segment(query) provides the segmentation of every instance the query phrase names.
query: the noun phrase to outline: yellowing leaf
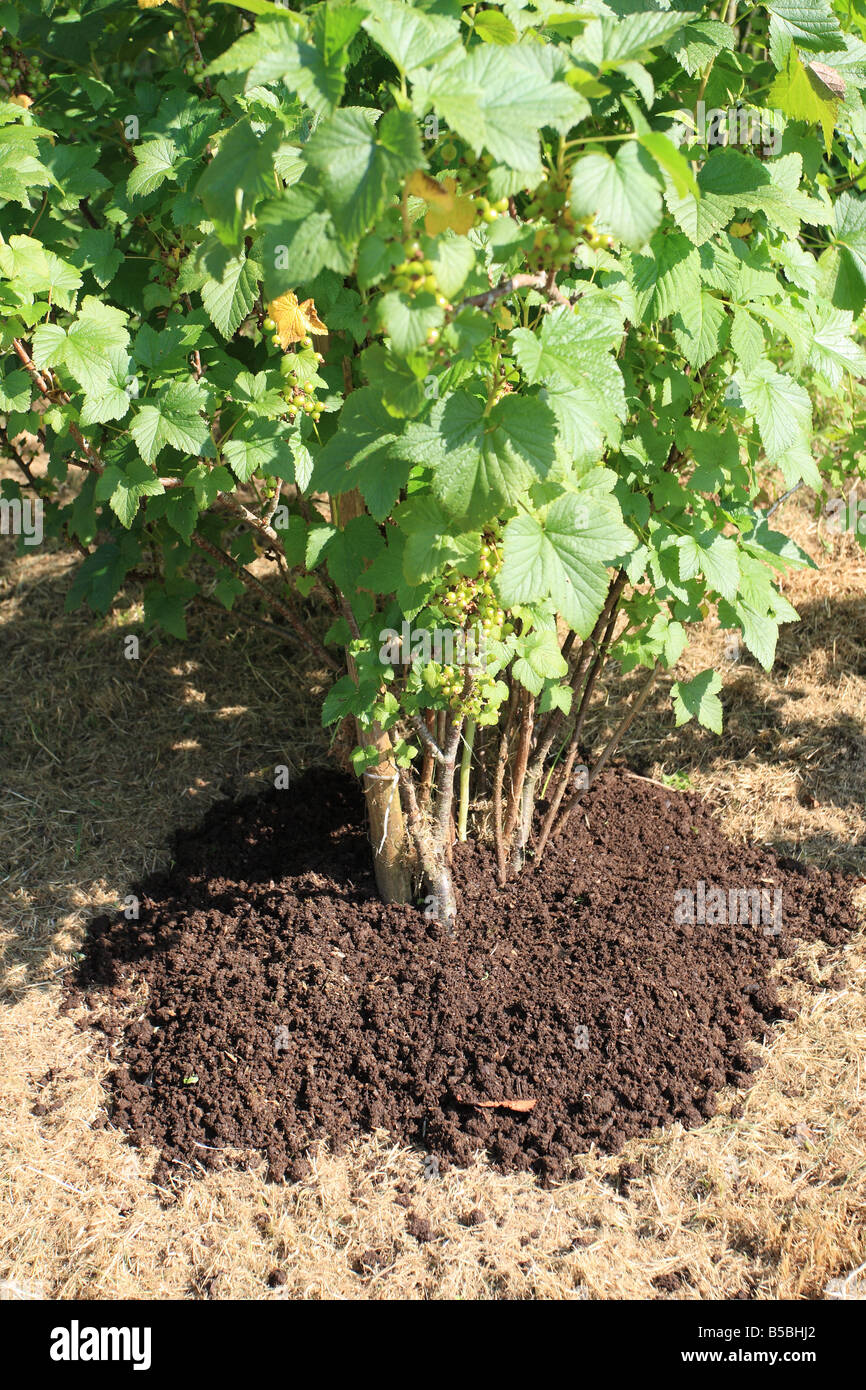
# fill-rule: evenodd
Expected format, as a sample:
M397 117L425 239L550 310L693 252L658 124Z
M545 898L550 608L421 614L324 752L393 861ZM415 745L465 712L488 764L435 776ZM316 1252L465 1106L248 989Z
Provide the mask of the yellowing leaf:
M778 107L788 119L821 125L827 152L831 149L839 102L827 77L836 71L827 67L823 74L812 65L807 69L799 59L796 48L792 44L784 69L778 73L767 98L768 105Z
M471 199L457 192L457 181L449 177L440 182L420 170L416 170L411 176L407 185L409 193L424 199L429 206L424 225L429 235L434 236L449 228L460 234L468 232L476 223L475 207Z
M732 222L727 229L730 236L741 238L746 238L751 235L753 229L753 225L747 221L741 222Z
M431 203L447 204L450 200L450 196L443 185L430 175L421 170L416 170L410 176L407 183L407 189L410 194L420 197Z
M29 95L22 93L23 94L13 95L9 96L9 101L18 105L26 109L33 105L33 100Z
M328 332L327 326L319 319L312 298L300 303L293 292L287 292L268 305L268 314L274 321L282 348L286 350L291 344L300 342L307 336L313 334L321 335Z

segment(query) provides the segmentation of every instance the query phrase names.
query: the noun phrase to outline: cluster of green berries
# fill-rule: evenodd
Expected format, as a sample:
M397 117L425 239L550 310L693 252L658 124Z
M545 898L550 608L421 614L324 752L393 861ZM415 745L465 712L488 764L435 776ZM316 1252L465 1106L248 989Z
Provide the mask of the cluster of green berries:
M474 199L475 217L486 223L495 222L500 215L508 211L508 198L504 197L492 204L485 196L479 196Z
M524 215L529 219L539 217L556 224L563 223L573 226L573 220L568 201L568 193L565 183L555 178L543 181L536 189L530 202L526 207Z
M186 16L198 37L204 36L213 29L215 21L210 15L204 13L198 4L193 3L186 9Z
M170 296L170 312L182 312L182 293L177 284L179 268L185 252L182 237L167 232L167 244L161 250L161 262L152 269L150 275L151 280L165 288Z
M538 271L562 268L572 260L575 243L575 234L573 229L564 225L559 227L545 224L536 229L533 246L527 255L527 259L530 269Z
M471 719L477 719L482 713L496 682L494 676L484 669L473 671L469 688L464 696L466 684L466 674L461 667L445 666L442 670L439 689L441 695L455 711Z
M410 240L402 244L406 259L395 268L393 282L394 288L412 297L422 292L433 294L441 308L450 308L446 297L440 293L433 263L425 257L420 243L416 240Z
M605 249L609 250L614 248L615 240L613 236L598 232L594 225L594 221L591 219L583 226L583 236L586 243L592 250Z
M463 630L478 624L487 639L498 640L502 637L505 620L505 614L498 604L491 581L501 564L492 544L486 542L482 545L478 575L474 578L461 576L454 582L448 584L440 591L439 602L445 619Z
M0 53L0 76L7 85L10 91L19 94L26 94L35 100L46 91L49 83L42 70L40 59L35 55L26 58L20 46L8 37Z
M321 418L321 407L315 396L315 389L311 380L299 380L298 366L295 352L286 352L280 360L280 371L284 381L282 396L287 406L287 416L292 423L298 414L305 414L316 424ZM315 359L318 365L323 364L324 358L321 353L315 352ZM313 341L309 338L304 338L302 346L311 347ZM273 321L266 319L265 326Z
M500 640L514 631L494 594L492 581L501 563L491 536L482 544L478 574L474 577L454 577L443 585L437 598L444 618L458 629L474 636L475 655L479 660L478 667L472 670L472 677L465 695L466 673L462 667L446 666L442 669L439 688L441 696L456 710L469 718L476 719L481 715L496 683L495 677L486 669L484 662L485 643Z
M453 702L459 699L462 694L465 683L465 674L462 668L446 664L442 669L439 688L441 696L448 702Z

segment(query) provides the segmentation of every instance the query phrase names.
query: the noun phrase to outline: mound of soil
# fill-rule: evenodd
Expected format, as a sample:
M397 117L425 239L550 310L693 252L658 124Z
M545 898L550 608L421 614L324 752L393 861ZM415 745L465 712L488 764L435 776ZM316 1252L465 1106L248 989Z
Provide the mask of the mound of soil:
M197 829L176 836L171 869L142 885L139 921L94 919L68 1003L86 1002L89 1019L111 1037L118 1063L110 1079L114 1118L137 1142L157 1145L166 1160L208 1167L223 1163L226 1150L265 1153L272 1178L301 1175L309 1142L324 1137L338 1150L358 1133L382 1127L396 1140L421 1143L440 1159L463 1164L482 1146L500 1169L534 1169L547 1178L559 1178L592 1143L613 1152L629 1138L676 1120L693 1127L715 1112L715 1093L726 1083L745 1087L757 1063L751 1043L784 1014L768 974L776 958L792 954L794 939L820 937L837 946L855 925L846 879L726 841L715 818L699 800L614 771L602 777L542 862L505 891L497 888L492 854L483 846L454 846L455 876L463 917L451 933L413 907L383 907L375 893L358 786L337 773L312 771L287 791L215 806ZM712 888L781 892L782 932L770 925L677 923L678 889L691 891L698 916L702 883L707 903ZM146 1017L127 1006L146 987Z

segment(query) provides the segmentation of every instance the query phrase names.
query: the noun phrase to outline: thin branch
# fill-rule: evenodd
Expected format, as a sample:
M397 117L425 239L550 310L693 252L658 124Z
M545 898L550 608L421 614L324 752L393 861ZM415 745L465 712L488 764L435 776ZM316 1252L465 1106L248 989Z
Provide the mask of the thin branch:
M272 594L256 577L233 557L197 533L192 533L192 542L199 548L224 565L231 569L244 584L255 593L271 608L285 618L305 647L326 664L333 671L342 671L340 663L309 633L296 613Z
M585 792L590 789L647 702L661 667L661 662L657 661L650 672L637 697L611 737L599 758L588 775L586 787L579 790L566 805L555 831L556 836L561 833L571 812L581 799Z
M527 692L523 692L521 699L521 707L517 746L509 794L503 837L503 851L507 859L517 822L530 752L535 704L535 699Z
M467 297L456 305L453 312L456 314L466 307L476 307L485 312L490 311L498 300L519 289L534 288L545 294L555 302L570 308L570 302L555 285L549 284L547 274L520 273L502 281L487 291Z
M446 760L446 755L442 750L429 730L423 718L417 714L411 714L407 716L408 721L435 760L440 763L444 764Z

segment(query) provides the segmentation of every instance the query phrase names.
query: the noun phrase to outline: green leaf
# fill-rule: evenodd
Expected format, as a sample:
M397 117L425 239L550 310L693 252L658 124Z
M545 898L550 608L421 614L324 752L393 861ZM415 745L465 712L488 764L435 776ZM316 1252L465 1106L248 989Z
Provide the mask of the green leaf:
M129 528L132 524L142 497L161 495L164 491L163 484L145 463L136 458L122 469L115 465L108 465L97 481L95 496L97 501L108 499L111 507L124 527Z
M788 53L785 67L777 76L766 99L769 106L778 108L790 119L821 126L827 152L831 150L834 130L840 101L800 60L793 44Z
M859 313L866 301L866 199L846 191L838 197L834 208L835 226L835 245L830 254L838 254L838 265L833 274L832 297L834 305Z
M643 322L650 323L679 313L690 300L696 300L700 293L700 262L698 254L687 237L679 233L658 234L652 241L647 255L634 257L634 282L638 317Z
M111 349L125 350L128 343L125 313L88 295L84 300L78 317L65 332L59 325L47 323L36 329L33 336L33 358L37 366L65 366L85 391L98 394L111 369Z
M368 0L369 15L363 20L363 27L378 46L389 56L400 71L409 74L418 69L444 59L445 55L460 46L460 25L451 16L428 13L414 6L387 0Z
M514 330L511 335L517 360L529 384L566 382L579 386L596 367L605 375L605 367L601 364L611 349L617 346L622 335L622 314L606 300L601 302L588 294L574 309L556 307L545 316L539 332L523 328Z
M835 309L825 304L817 304L813 311L814 335L809 356L809 363L835 388L839 386L846 371L862 379L866 374L866 351L854 340L855 328L851 311Z
M373 517L382 521L388 516L407 480L410 465L400 454L401 432L373 389L368 387L351 393L343 409L339 429L317 456L313 478L315 489L338 495L359 488Z
M771 13L774 32L789 39L800 48L820 52L844 50L845 46L840 30L839 21L833 13L827 0L765 0L765 7Z
M225 338L231 338L252 309L256 301L262 269L258 262L249 259L242 250L238 255L230 257L226 262L221 279L207 278L201 288L202 303L213 324Z
M168 387L155 402L141 405L129 429L144 461L151 465L165 446L169 445L186 454L198 455L209 435L208 425L199 412L206 407L206 395L197 382L188 380L175 383Z
M195 189L220 240L232 249L238 246L248 216L255 204L274 188L274 160L280 141L280 132L277 126L271 127L260 140L245 119L232 127L224 137L216 155L198 181Z
M519 655L513 666L514 677L536 696L541 693L545 680L561 678L568 673L568 663L562 656L555 631L547 629L533 632L520 640L518 648Z
M731 601L735 598L739 585L739 567L737 545L733 539L711 531L698 536L688 535L680 537L677 543L679 552L679 574L683 582L693 578L701 570L709 585L723 597Z
M24 295L48 295L52 303L67 309L71 307L75 291L82 285L81 276L76 269L32 237L20 235L11 235L7 244L0 243L0 271L10 281L15 292Z
M396 291L391 291L379 297L377 305L380 325L389 338L393 351L401 357L407 357L423 347L432 331L438 331L444 320L444 312L431 293L420 293L413 298Z
M611 499L568 494L553 502L543 517L523 514L508 522L504 535L504 561L496 584L501 600L507 605L537 603L540 597L549 596L564 619L584 639L589 635L604 604L610 583L606 566L633 547L635 537L623 524L617 505Z
M419 115L433 110L478 153L485 148L498 162L526 176L527 181L537 182L543 173L539 153L540 130L546 126L564 134L589 113L589 103L557 75L555 53L538 45L516 44L506 47L482 43L455 62L446 62L428 74L417 74L412 100Z
M689 194L696 198L700 198L700 189L688 161L664 132L648 131L638 136L638 142L670 177L677 195L682 198Z
M343 108L319 126L305 149L306 160L318 172L328 208L339 231L347 240L358 240L379 216L387 201L398 189L402 177L420 165L422 157L417 123L411 112L394 109L382 117L376 126L371 125L370 112L360 108Z
M176 181L178 176L177 169L181 156L174 141L163 135L155 139L137 144L134 148L136 164L127 181L127 192L130 198L145 197L154 192L167 180Z
M645 245L661 220L662 204L658 181L648 154L631 141L621 146L614 159L606 154L596 153L585 155L574 164L571 188L571 207L576 218L595 217L599 228L615 235L629 247L637 249Z
M31 398L31 379L28 372L21 370L13 370L4 379L0 380L0 411L7 413L22 413L30 410Z
M509 45L515 42L517 38L517 32L511 20L500 11L492 9L483 10L476 14L473 20L473 26L475 31L484 42L502 45Z
M283 454L289 461L290 453L284 434L286 428L279 423L260 418L253 418L241 421L223 447L224 457L238 479L245 483L257 472L275 472L273 466Z
M244 35L224 54L212 62L207 71L212 74L235 73L244 75L247 90L279 80L317 113L328 115L339 105L345 86L345 58L343 49L323 42L321 48L298 37L297 19L268 17L258 23L253 31Z
M396 508L394 518L406 538L403 554L403 572L410 585L418 585L439 575L445 567L457 563L466 556L477 552L481 542L480 532L457 533L448 514L435 498L426 493L417 493Z
M675 682L671 690L677 728L696 718L699 724L720 735L722 731L723 719L722 705L717 693L721 688L722 682L721 675L716 671L707 669L688 682Z
M620 13L591 21L574 45L576 53L595 65L599 71L620 66L624 62L649 58L653 50L677 34L683 25L700 17L700 10L665 12L644 10L632 13Z
M811 428L811 401L805 389L786 374L779 372L767 359L762 359L748 376L741 378L740 387L744 408L755 417L768 459L775 463L794 446L808 441Z
M102 289L110 283L123 261L123 253L115 247L114 234L110 228L100 229L87 228L78 235L78 246L73 255L76 266L81 269L89 269Z
M702 289L696 296L683 301L673 323L675 338L686 359L694 369L698 370L721 351L727 338L727 319L723 304L712 294Z
M300 185L287 190L283 196L260 206L256 214L257 225L264 233L261 255L264 271L264 297L268 302L316 277L324 267L345 275L351 270L351 260L339 239L330 213L323 203L319 191Z
M545 476L555 460L556 422L550 407L535 398L507 396L486 415L483 400L459 390L434 405L429 426L410 425L405 434L404 453L411 460L434 468L433 490L449 512L473 527L485 524L504 507L517 505L532 482Z
M80 419L82 426L122 419L127 414L131 403L127 385L131 375L132 364L125 349L111 348L108 353L107 371L105 377L97 382L95 389L86 393Z
M690 76L694 76L708 66L723 51L735 48L735 31L732 25L716 20L697 20L686 25L675 33L665 46Z
M764 353L764 335L761 327L745 308L737 305L734 309L733 322L731 330L731 343L739 365L747 376L754 368Z
M470 240L463 236L438 236L430 248L429 257L433 265L439 291L449 299L455 298L475 265L476 254L475 249Z

